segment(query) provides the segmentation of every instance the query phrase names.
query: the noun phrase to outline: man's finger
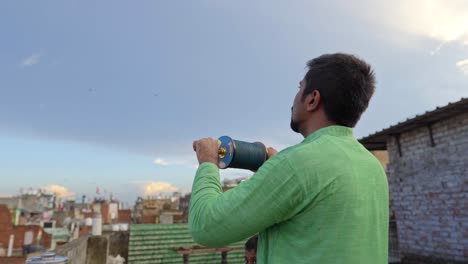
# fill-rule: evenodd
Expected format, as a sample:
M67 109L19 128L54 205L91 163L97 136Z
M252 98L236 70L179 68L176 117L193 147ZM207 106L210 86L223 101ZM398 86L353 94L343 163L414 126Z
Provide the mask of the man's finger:
M275 149L271 147L269 147L268 146L267 151L268 158L270 158L278 153L279 152Z

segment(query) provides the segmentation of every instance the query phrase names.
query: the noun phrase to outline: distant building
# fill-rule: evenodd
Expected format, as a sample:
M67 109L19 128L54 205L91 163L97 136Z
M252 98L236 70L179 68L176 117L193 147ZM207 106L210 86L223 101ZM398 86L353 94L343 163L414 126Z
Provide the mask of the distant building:
M388 175L391 198L391 210L395 219L400 255L405 263L468 263L468 97L459 101L417 116L361 139L360 142L370 150L388 151L389 158L388 169Z
M189 193L182 196L179 199L179 211L182 212L181 219L182 217L181 223L188 223L189 207L190 203L191 193ZM241 182L249 179L249 177L240 177L242 178L230 179L224 179L222 183L222 191L224 192L230 189L234 188L240 184Z
M241 182L250 178L250 177L245 176L247 177L243 177L234 179L224 179L222 183L222 191L224 192L235 187L241 183Z
M179 211L162 211L158 217L156 218L158 219L157 222L161 224L170 224L183 223L183 212Z
M132 223L132 210L130 209L120 209L122 210L118 210L118 222L121 223Z
M147 197L146 198L138 197L136 202L134 208L133 216L136 223L160 223L160 217L164 211L167 214L171 214L167 212L177 212L179 211L179 198L175 199L171 197L167 198ZM177 217L173 220L176 222L182 222L182 212L180 215L180 220L178 213L172 215ZM163 218L167 220L167 217Z
M188 216L191 193L189 193L179 198L179 209L182 213L182 222L184 223L188 223Z
M21 225L36 225L46 227L56 224L52 218L56 197L53 195L45 193L41 191L32 192L12 197L0 197L0 205L4 205L9 208L13 219L13 223Z
M37 225L13 225L12 216L9 209L4 205L0 205L0 244L4 247L2 251L4 251L8 247L11 235L13 238L13 254L17 256L21 256L26 253L37 250L46 250L52 247L52 236L45 232L43 228Z

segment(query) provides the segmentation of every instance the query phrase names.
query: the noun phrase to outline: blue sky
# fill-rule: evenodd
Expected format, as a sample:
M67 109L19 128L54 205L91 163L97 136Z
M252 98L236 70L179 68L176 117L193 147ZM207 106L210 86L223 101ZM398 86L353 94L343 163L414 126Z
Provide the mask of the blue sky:
M355 136L361 137L420 113L468 96L468 5L466 1L351 1L329 1L22 1L4 1L0 3L0 135L0 176L4 180L0 186L0 195L16 194L20 187L48 187L76 197L84 194L93 197L96 186L132 203L139 194L153 194L161 191L190 190L195 171L196 159L191 146L193 140L202 137L228 135L241 140L261 141L279 149L300 142L301 137L289 130L290 108L307 61L324 53L343 52L356 54L374 66L377 77L377 90L369 108L355 130ZM251 174L240 170L227 170L222 172L223 177L232 178Z

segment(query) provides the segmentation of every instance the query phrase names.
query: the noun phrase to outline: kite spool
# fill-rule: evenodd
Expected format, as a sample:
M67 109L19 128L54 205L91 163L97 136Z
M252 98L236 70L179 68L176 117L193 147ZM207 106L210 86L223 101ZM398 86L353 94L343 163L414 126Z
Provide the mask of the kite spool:
M231 168L247 169L250 170L255 171L266 161L267 157L267 153L265 145L259 142L251 143L232 139L228 136L223 136L218 139L218 167L222 169Z

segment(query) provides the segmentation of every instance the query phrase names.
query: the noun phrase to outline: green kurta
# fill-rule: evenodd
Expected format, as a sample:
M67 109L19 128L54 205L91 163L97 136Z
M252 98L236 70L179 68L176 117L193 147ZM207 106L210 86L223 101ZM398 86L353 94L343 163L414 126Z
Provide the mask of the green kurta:
M223 193L219 178L219 170L214 163L204 163L200 165L194 180L190 205L189 224L194 240L203 245L214 247L223 246L246 238L260 232L256 263L306 263L373 264L388 263L388 224L389 220L388 187L386 175L379 161L356 140L350 128L338 126L330 126L321 129L308 136L299 144L286 149L269 159L253 176L236 187Z

